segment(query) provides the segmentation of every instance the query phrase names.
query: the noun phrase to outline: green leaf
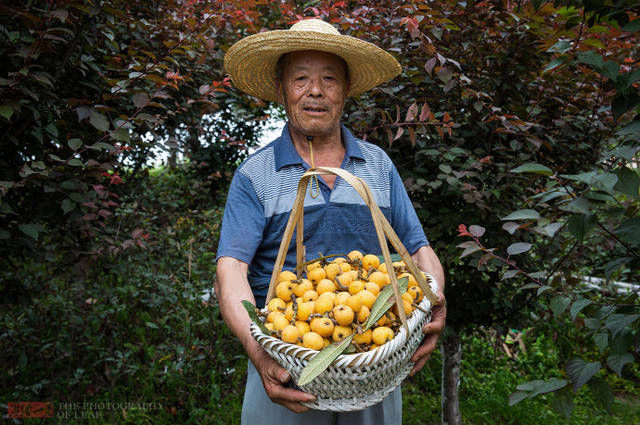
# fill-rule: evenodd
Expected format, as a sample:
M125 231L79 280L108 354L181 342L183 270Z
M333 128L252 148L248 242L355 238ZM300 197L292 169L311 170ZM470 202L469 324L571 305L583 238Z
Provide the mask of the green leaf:
M640 199L640 175L636 172L627 167L623 167L616 170L615 172L618 178L618 180L613 189L630 196L636 199Z
M158 325L153 322L149 321L145 323L146 326L152 329L160 329Z
M568 223L568 229L570 233L580 241L582 241L589 231L594 227L596 223L596 219L594 215L590 214L587 215L583 214L574 214L569 218Z
M541 217L538 212L534 210L530 209L524 209L516 211L501 219L502 221L515 220L537 219Z
M72 138L67 141L68 146L73 150L75 151L79 149L83 144L81 140L77 138Z
M508 402L509 406L512 406L529 397L527 392L520 391L516 391L510 395L509 398Z
M627 352L622 354L614 354L610 355L607 359L607 365L613 370L620 376L622 375L622 370L626 364L634 362L634 356Z
M343 353L351 343L351 342L355 334L352 334L340 342L335 342L330 344L314 356L304 368L297 383L298 386L303 386L309 383L327 369L339 355Z
M573 321L576 317L586 306L592 304L592 301L584 298L580 298L571 304L570 313Z
M631 32L633 32L640 31L640 19L636 19L628 23L621 28L622 31Z
M82 167L83 165L83 164L81 160L77 158L73 158L67 162L68 165L76 167Z
M554 316L558 317L564 312L571 301L570 297L562 296L556 296L551 299L550 306Z
M614 314L607 318L605 323L605 327L610 330L613 338L621 331L634 322L640 318L640 314Z
M594 171L591 172L581 173L582 174L568 175L563 174L559 176L565 178L567 179L584 183L589 184L591 184L592 179L598 174Z
M90 113L90 123L97 129L101 131L108 131L110 127L109 119L104 115L92 109Z
M112 145L108 143L102 142L97 142L92 145L86 146L90 149L97 150L101 150L105 149L111 152L111 151L115 151L115 147Z
M456 246L459 248L465 249L464 250L460 256L460 258L463 258L471 254L480 250L481 250L480 246L474 241L466 241Z
M0 240L5 240L10 238L10 233L4 229L0 229Z
M31 224L21 224L18 226L21 231L28 236L36 240L38 240L39 233L43 232L45 227L41 226L43 225L30 223Z
M271 334L269 330L259 319L256 313L256 307L250 302L246 300L243 300L242 303L250 318L260 329L264 334L269 335Z
M549 168L543 165L535 163L529 163L522 165L509 171L516 173L531 173L547 175L552 175L553 171Z
M602 55L598 54L593 51L586 51L588 52L578 54L578 61L590 65L594 66L596 68L601 68L603 65L603 59Z
M601 369L601 362L587 362L579 358L575 358L566 363L566 370L573 383L574 392L576 391L586 383Z
M75 208L77 204L73 201L70 199L64 199L62 202L62 209L64 214L66 214L71 211Z
M591 214L592 210L594 209L594 205L588 200L585 197L581 196L560 207L561 210L570 212L574 213L587 214Z
M613 394L609 385L603 378L599 377L594 377L589 381L588 386L591 391L593 397L595 401L608 412L611 413L612 407L614 402L614 398Z
M543 68L543 73L549 72L550 71L562 65L567 62L567 57L565 56L561 56L559 57L554 59L546 65L544 69Z
M0 105L0 115L8 120L10 119L13 114L13 107L12 107L8 105Z
M592 179L592 184L594 188L604 191L608 193L612 193L614 187L618 180L617 175L612 173L605 173L597 176Z
M621 136L634 135L640 134L640 120L635 120L630 123L617 132L617 134Z
M120 141L127 142L130 140L130 133L128 129L121 127L120 127L111 132L111 137L116 140Z
M551 289L551 287L546 285L545 286L541 286L536 294L538 296L542 295L543 294L549 290Z
M507 253L510 255L515 255L523 253L528 251L531 249L532 245L531 243L518 242L510 245L507 249Z
M594 341L599 350L601 354L605 351L608 346L608 334L605 332L601 332L594 335Z
M640 245L640 217L635 217L621 223L613 232L618 235L623 239L629 243L633 245Z
M565 40L560 40L557 42L546 51L549 52L555 52L564 53L570 50L571 48L571 41L569 40L563 39Z
M570 419L572 412L574 408L574 397L569 387L567 389L555 392L554 397L551 402L551 405L554 410L563 416L568 420Z
M511 269L504 272L501 278L501 280L512 278L518 274L519 272L520 271L513 269Z
M132 98L132 100L134 104L137 108L141 108L145 106L149 101L150 100L148 95L147 94L147 93L142 92L140 93L136 93Z
M392 285L389 284L385 286L379 294L374 304L371 309L369 317L363 327L363 331L366 331L378 321L382 316L393 304L389 300L394 294ZM398 280L398 285L400 294L406 292L408 285L408 277L403 278Z

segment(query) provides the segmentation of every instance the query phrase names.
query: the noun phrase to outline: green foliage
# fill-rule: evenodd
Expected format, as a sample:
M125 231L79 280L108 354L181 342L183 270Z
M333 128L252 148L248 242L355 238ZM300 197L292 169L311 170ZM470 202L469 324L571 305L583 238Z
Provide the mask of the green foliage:
M526 351L522 350L516 342L510 341L508 336L502 336L482 328L473 328L463 336L463 347L460 389L460 406L463 424L494 424L498 423L525 424L619 424L636 423L640 417L637 402L638 388L623 383L610 374L602 378L615 388L615 398L612 402L610 413L597 402L597 396L585 386L570 398L573 409L572 417L569 421L549 405L556 395L550 394L528 399L512 406L507 405L510 395L519 382L542 377L550 381L557 380L562 376L561 366L566 350L561 346L581 338L579 332L567 325L550 325L540 321L524 333L522 338ZM441 357L437 350L423 371L403 384L403 424L440 424L440 377ZM509 357L501 346L506 343L513 357Z
M215 253L222 210L220 206L209 204L206 185L190 179L186 170L171 172L160 170L139 186L135 195L121 198L122 214L119 218L124 229L128 227L127 219L145 226L144 248L134 246L124 255L105 254L90 265L91 271L84 281L52 277L47 262L23 261L16 275L25 288L24 298L2 308L0 341L3 369L0 390L7 400L50 400L55 402L110 401L155 402L163 407L155 410L130 412L129 424L149 417L165 423L185 422L189 419L224 424L233 422L239 414L246 361L240 345L223 323L214 295L206 303L201 297L212 289L215 266ZM118 418L121 412L106 412Z

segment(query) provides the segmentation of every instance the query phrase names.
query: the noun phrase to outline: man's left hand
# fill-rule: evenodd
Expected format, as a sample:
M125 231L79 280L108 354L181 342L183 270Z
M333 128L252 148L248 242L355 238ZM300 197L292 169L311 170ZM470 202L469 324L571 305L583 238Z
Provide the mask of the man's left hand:
M432 310L432 321L423 326L422 330L425 336L421 344L413 355L411 359L415 364L409 375L411 376L415 375L418 371L422 369L424 365L431 356L431 354L435 349L440 336L445 327L447 311L444 294L440 293L438 296L438 303Z

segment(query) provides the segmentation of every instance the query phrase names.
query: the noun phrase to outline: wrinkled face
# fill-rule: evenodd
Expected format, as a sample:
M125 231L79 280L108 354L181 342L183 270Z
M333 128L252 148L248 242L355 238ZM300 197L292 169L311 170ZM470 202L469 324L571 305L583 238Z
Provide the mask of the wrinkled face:
M332 54L316 51L299 51L287 54L283 59L281 81L276 81L276 85L279 92L280 100L284 104L290 123L290 129L301 136L328 136L340 130L340 120L349 87L345 65L342 59Z

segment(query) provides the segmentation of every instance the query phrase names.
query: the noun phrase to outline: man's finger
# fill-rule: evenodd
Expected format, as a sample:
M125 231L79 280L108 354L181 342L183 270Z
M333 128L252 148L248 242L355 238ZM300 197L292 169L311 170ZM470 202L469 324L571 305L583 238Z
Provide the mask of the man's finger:
M434 351L437 345L438 335L434 335L427 337L424 341L418 348L411 358L411 361L418 362L423 356L430 355Z
M410 376L414 376L417 372L421 370L425 364L430 358L431 357L430 355L426 355L416 362L413 367L409 374Z

